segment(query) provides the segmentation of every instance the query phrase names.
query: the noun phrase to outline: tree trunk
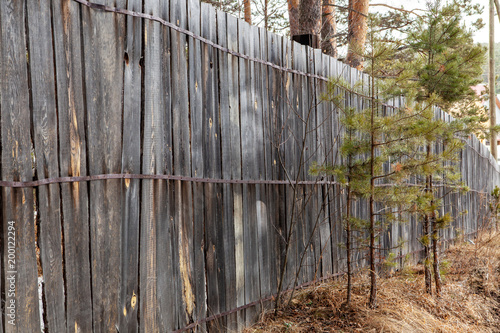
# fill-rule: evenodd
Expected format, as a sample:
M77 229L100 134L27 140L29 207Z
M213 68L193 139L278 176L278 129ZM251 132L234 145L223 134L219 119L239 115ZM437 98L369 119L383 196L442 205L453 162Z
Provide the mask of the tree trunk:
M348 31L348 52L346 61L350 66L361 70L363 66L363 59L362 54L363 54L367 31L367 20L369 4L369 0L349 0Z
M264 10L263 8L264 16L264 28L265 30L269 30L269 23L268 25L269 19L268 9L269 5L269 0L264 0Z
M372 74L371 83L371 122L370 120L371 135L370 170L370 196L369 200L370 238L369 248L370 270L370 282L371 287L370 289L369 308L376 308L377 304L377 279L375 261L375 209L374 205L375 189L375 150L376 144L375 140L376 136L375 127L375 84L374 77Z
M426 212L424 216L423 231L424 243L423 241L424 249L424 276L426 292L429 294L432 294L432 279L430 265L430 249L431 245L430 222L429 213ZM426 187L425 192L427 193L432 192L432 176L428 175L426 178ZM431 146L429 143L427 146L427 159L430 159L431 155Z
M439 231L436 224L436 217L434 211L431 215L432 242L433 258L433 265L435 284L436 294L439 298L441 294L441 285L440 266L440 262L438 246L439 236Z
M300 3L299 22L301 34L310 34L316 36L320 36L321 28L321 0L302 0Z
M290 22L290 32L291 36L299 35L300 33L299 18L299 10L300 0L288 0L289 24Z
M333 57L337 57L337 51L336 38L335 36L336 32L335 9L335 0L323 0L322 11L322 16L321 39L321 47L324 53Z
M247 23L252 24L251 5L251 0L243 0L244 10L244 18Z
M352 288L352 275L351 252L351 223L350 219L351 203L351 191L349 185L347 188L347 196L346 219L346 238L347 272L347 290L346 307L349 307L351 302ZM351 180L348 178L348 182Z
M292 39L304 45L308 45L316 48L320 47L319 43L321 31L321 0L288 0L288 4L290 25L290 31Z
M423 237L425 238L424 243L424 271L425 289L427 294L432 294L432 285L430 265L430 247L431 237L429 229L429 215L425 214L424 218L423 229L423 233L424 233Z

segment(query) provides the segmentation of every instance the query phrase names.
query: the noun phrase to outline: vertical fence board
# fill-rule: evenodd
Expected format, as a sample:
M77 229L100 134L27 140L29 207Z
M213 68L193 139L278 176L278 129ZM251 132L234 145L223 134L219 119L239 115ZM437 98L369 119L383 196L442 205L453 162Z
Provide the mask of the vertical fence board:
M294 152L294 145L296 144L294 135L293 120L296 116L294 112L296 108L295 97L293 92L294 74L286 73L284 78L283 101L283 133L281 142L282 146L282 167L285 173L285 180L290 181L294 181L296 177L296 172L294 168L296 158ZM283 255L287 257L286 268L286 277L284 281L284 289L288 289L293 284L297 268L297 244L298 242L295 223L297 210L295 206L296 204L294 195L294 191L291 186L286 186L285 199L285 207L286 217L284 231L285 247L289 247L287 252L285 248ZM285 39L283 46L283 65L287 68L292 68L293 55L292 42ZM291 235L290 239L287 238Z
M58 149L57 142L58 138L57 125L56 96L54 74L52 33L50 15L50 2L28 2L28 33L30 41L29 54L34 134L34 155L36 159L37 177L42 178L59 177ZM37 188L37 196L40 232L38 241L40 245L40 259L43 271L43 291L45 299L45 311L44 315L47 331L62 332L66 330L66 321L64 291L62 240L60 201L60 193L58 183Z
M125 20L123 15L106 13L84 8L82 15L84 41L87 118L88 152L89 173L92 175L121 172L122 105L123 67L123 40ZM93 325L93 332L103 332L113 330L119 325L118 318L119 290L115 287L120 284L121 222L121 182L117 180L106 180L101 182L91 182L90 187L90 218L91 238ZM123 8L126 1L106 1L106 5L114 5Z
M207 307L209 315L220 313L225 307L225 277L223 273L224 252L222 234L222 204L221 184L204 184L205 210L205 247L207 278ZM211 46L202 45L202 70L203 122L203 130L204 160L204 173L207 178L221 178L220 143L220 126L218 104L218 79L217 75L218 69L217 54ZM216 16L215 9L206 3L202 3L201 10L201 36L212 41L216 42ZM218 321L209 323L209 330L215 330L225 326L225 317Z
M228 55L228 75L229 97L229 104L230 138L231 136L230 151L231 175L232 179L242 179L241 140L240 103L240 82L239 69L240 59L232 55ZM237 308L245 304L244 266L243 221L243 187L240 183L232 185L233 193L234 217L233 221L234 237L235 278L234 282L235 292L235 300ZM234 17L228 14L227 19L227 38L228 48L233 51L239 51L239 40L240 26L239 21ZM244 311L241 311L236 314L236 329L241 330L244 324Z
M263 103L267 103L267 91L265 91L265 69L262 65L255 63L252 75L254 79L253 85L254 89L254 98L251 111L253 113L254 129L254 170L253 179L265 179L265 160L266 162L264 143L265 143L263 119L263 114L266 114L268 107ZM258 294L260 298L269 294L270 285L269 274L265 268L267 265L269 252L267 238L267 198L265 190L265 185L258 184L255 188L256 192L255 217L255 242L257 258L259 287ZM254 45L254 51L253 56L258 59L264 59L265 47L265 38L264 31L252 25L251 30L251 34Z
M240 90L241 124L242 168L242 175L243 179L256 179L257 172L256 167L256 155L255 114L256 90L255 63L247 60L240 59ZM252 184L251 185L243 184L243 241L244 259L245 303L253 302L259 298L260 291L258 275L259 274L257 242L256 215L256 202L257 196L256 189L256 185ZM255 57L255 42L254 30L246 23L242 22L239 26L239 52ZM245 319L247 325L255 320L256 312L255 308L252 307L245 310Z
M326 101L321 100L324 93L326 95L326 83L316 79L314 83L315 85L315 95L317 107L317 120L318 134L316 140L317 158L313 159L320 164L328 164L328 152L333 144L331 140L331 127L329 122L331 115L331 109ZM331 236L328 212L328 204L324 201L328 200L327 193L329 185L325 185L318 188L317 198L320 211L318 211L319 216L318 227L320 246L317 250L319 255L321 269L320 276L327 276L332 273L331 240ZM328 59L324 59L322 50L314 50L314 73L321 76L325 76L328 71ZM329 179L328 175L325 179Z
M258 226L258 237L261 250L260 259L261 298L268 296L272 294L272 281L275 280L276 273L271 264L275 258L275 253L272 248L272 239L274 238L273 217L273 211L275 207L274 201L271 195L272 186L268 185L260 185L259 190L260 194L257 208ZM257 109L257 115L260 129L260 133L257 136L259 142L257 147L261 147L261 151L259 155L260 172L259 179L272 180L271 149L271 141L269 132L268 121L270 110L270 94L269 96L268 66L260 65L260 90L261 102ZM269 36L266 30L260 28L258 31L260 42L260 54L257 55L259 59L269 61L268 38Z
M267 175L268 179L283 179L280 174L279 159L279 142L281 138L281 133L282 119L280 112L283 98L281 91L281 73L277 70L269 67L267 70L268 75L269 105L269 110L268 114L264 116L264 124L267 128L266 137ZM268 189L269 223L268 230L270 237L270 250L273 256L270 264L271 280L271 292L276 293L279 281L281 262L282 258L280 248L281 241L283 234L281 233L280 216L284 216L281 212L283 205L282 195L280 190L284 187L277 185L268 185ZM282 38L283 37L268 33L267 43L268 61L274 64L281 66Z
M162 316L168 319L172 318L172 323L163 324L167 330L173 327L184 327L191 319L194 299L192 291L192 282L190 257L186 249L192 247L193 232L192 201L192 194L191 183L175 181L167 183L169 219L162 224L161 235L158 235L158 241L163 243L166 238L170 244L168 250L172 254L169 259L164 258L162 265L171 266L171 274L167 271L161 271L161 278L158 282L158 287L161 287L160 300L165 305L162 310ZM167 69L163 74L164 91L168 91L169 98L165 101L164 131L168 151L165 157L167 174L181 175L190 175L191 161L189 146L189 116L188 101L187 40L185 36L168 29L163 28L163 45L162 67ZM163 8L162 14L164 18L184 29L188 28L187 4L185 0L180 1L161 1ZM169 290L163 287L168 281L174 290ZM162 243L158 249L160 254L165 245ZM172 301L176 305L174 309L169 307Z
M2 180L28 181L32 179L31 160L30 112L28 82L28 74L26 52L25 19L24 2L16 1L1 1L0 6L0 42L1 46L0 55L1 76L0 80L2 156L1 163ZM16 189L7 187L2 190L3 212L3 234L8 236L2 240L3 250L3 271L5 294L5 332L35 332L40 331L40 326L37 284L37 266L35 250L35 231L33 215L33 188ZM14 262L9 261L9 246L14 252ZM15 240L7 237L12 237L15 232Z
M138 320L139 268L140 200L140 180L134 179L127 179L122 181L122 232L121 275L119 313L119 331L138 332ZM142 23L139 18L127 17L127 35L124 53L124 66L123 137L122 160L122 173L136 174L141 172L141 114L142 92L140 88L142 83L142 68L140 64L142 53ZM142 10L142 2L138 0L128 1L127 7L129 10L136 11Z
M308 213L306 210L306 217L308 217L309 233L308 247L309 255L309 276L311 280L321 276L321 250L319 229L321 222L321 185L311 185L306 188L306 200L308 200ZM307 136L306 147L305 179L315 181L319 178L310 174L309 170L314 161L322 160L321 147L318 143L318 137L322 131L317 117L319 112L321 112L318 104L315 79L307 77L307 87L309 100L308 104L311 111L308 117L311 119L311 123L306 132ZM307 72L312 73L316 72L315 64L314 49L306 48Z
M175 175L190 175L191 167L189 112L188 59L188 50L187 52L188 42L184 34L171 31L172 63L172 81L171 85L172 91L172 127L173 149L173 169ZM173 237L174 273L176 271L176 296L179 302L182 302L183 313L178 313L179 325L183 326L189 319L189 308L185 307L188 302L192 307L190 274L188 261L189 253L185 250L190 246L195 226L193 226L192 190L190 183L175 181L175 200L173 208L175 213L175 219ZM170 21L184 29L188 28L187 9L187 4L185 0L171 1L170 6L171 10ZM165 289L165 298L171 297L171 292ZM182 238L178 233L174 230L182 230ZM183 207L180 210L174 207Z
M338 273L343 270L342 263L343 259L340 246L344 242L343 235L343 226L342 219L344 207L344 201L342 200L344 196L344 191L340 185L335 185L330 188L328 195L329 199L329 209L330 225L332 236L332 251L333 273ZM340 139L343 133L340 122L335 122L335 118L332 118L330 123L332 127L332 143L339 145ZM329 58L330 72L334 80L338 79L342 73L340 69L340 63L335 61L333 58ZM337 163L342 163L342 160L332 153L330 160L334 165ZM335 93L340 94L342 97L343 91L340 89L335 89ZM345 105L346 101L345 100L341 102ZM342 111L338 110L339 115Z
M87 154L85 134L85 112L83 80L83 68L80 15L80 6L70 0L64 1L52 1L52 22L53 26L55 65L57 88L59 149L59 164L60 176L80 176L87 175ZM91 283L89 253L89 217L88 188L87 183L60 183L61 193L64 236L66 315L67 331L80 330L84 332L92 331L92 322Z
M166 195L165 182L153 180L143 180L142 185L142 191L140 257L140 307L142 332L151 332L173 328L173 310L164 315L164 311L175 304L173 296L163 304L161 300L162 292L159 288L168 288L173 291L173 279L166 280L166 285L161 286L159 282L163 274L173 275L170 237L168 233L160 235L161 225L169 225L170 219L167 209L169 199ZM157 22L147 21L144 25L144 127L142 170L144 174L161 174L166 169L165 161L162 155L166 145L165 138L164 118L168 117L167 108L161 95L163 86L162 59L162 50L167 42L162 38L161 27ZM159 1L151 0L144 3L144 11L158 16L162 15L162 7ZM159 253L158 239L162 236L167 238L160 241L165 244L163 252Z
M195 177L204 177L203 116L202 73L201 62L202 50L200 42L189 38L189 87L190 109L191 143L191 157L192 155L191 174ZM205 318L207 315L206 294L205 255L203 244L205 223L204 214L204 199L203 184L199 183L192 183L193 217L194 222L193 231L193 272L195 303L195 309L193 315L194 320ZM198 35L201 34L200 2L196 0L189 1L189 30ZM203 332L206 328L204 323L200 328Z
M307 88L307 79L301 75L293 75L292 113L291 117L292 121L292 132L293 138L292 142L293 160L289 162L293 165L293 180L304 180L305 171L306 155L305 147L306 143L306 130L309 125L307 117L310 111L308 103ZM294 284L301 284L308 280L307 275L309 274L308 255L308 249L306 245L308 233L308 227L305 220L307 206L305 197L306 191L305 186L296 186L296 191L295 201L296 211L294 224L297 237L296 246L296 256L297 264L295 280ZM292 60L293 68L305 73L306 64L305 46L294 42L293 45ZM295 288L295 285L290 286Z
M235 83L237 88L237 83L233 81L233 57L219 50L218 55L219 81L220 91L221 151L222 179L232 179L233 174L232 170L233 158L231 149L233 145L231 133L232 129L231 118L231 109L235 108L234 101L233 91ZM234 185L227 184L223 184L223 206L222 237L224 252L224 274L225 284L224 288L221 292L225 292L225 311L236 308L236 273L235 250L235 233L234 224L235 218L234 207ZM218 43L224 47L228 47L230 30L237 28L236 22L232 20L228 19L229 15L221 11L217 11L217 31ZM228 330L237 330L237 314L230 314L227 318L226 326Z

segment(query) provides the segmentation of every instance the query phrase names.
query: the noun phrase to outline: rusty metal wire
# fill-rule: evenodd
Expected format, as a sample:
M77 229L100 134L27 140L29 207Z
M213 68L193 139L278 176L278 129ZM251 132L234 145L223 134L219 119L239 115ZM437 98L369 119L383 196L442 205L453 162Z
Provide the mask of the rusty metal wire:
M72 177L57 177L31 181L0 181L0 187L11 187L15 188L36 187L52 184L61 183L65 183L82 182L102 180L119 179L135 179L158 180L163 180L184 181L200 183L229 184L260 184L283 185L337 185L340 183L333 181L322 180L312 181L298 181L276 180L255 180L233 179L225 179L203 178L169 175L126 174L120 173L122 174L106 174Z

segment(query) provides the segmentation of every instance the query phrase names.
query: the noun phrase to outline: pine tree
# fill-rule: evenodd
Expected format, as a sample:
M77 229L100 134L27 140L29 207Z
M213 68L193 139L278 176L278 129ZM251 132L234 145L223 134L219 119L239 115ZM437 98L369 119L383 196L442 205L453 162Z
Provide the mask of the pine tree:
M367 107L362 110L354 110L336 105L342 110L345 129L342 153L348 164L336 168L334 173L346 180L347 193L353 197L367 199L369 204L369 218L366 224L369 235L368 243L371 287L369 305L373 307L377 305L376 239L386 224L394 221L395 211L399 214L417 213L421 215L424 232L421 238L426 254L426 290L431 291L431 281L430 252L434 253L432 265L438 295L441 287L439 255L438 248L440 231L450 223L450 215L440 214L443 197L454 191L468 190L461 181L456 162L463 145L464 138L477 129L482 118L477 109L460 114L461 118L448 123L436 117L435 104L446 110L452 110L457 103L474 100L470 86L476 83L484 56L484 49L472 43L471 34L461 23L461 13L473 10L456 2L443 5L438 2L429 6L429 13L415 20L406 39L392 40L373 25L377 20L371 21L368 42L364 56L366 71L371 77L367 90L366 84L358 87L358 94L364 95ZM405 104L388 112L384 105L392 96L405 96ZM351 91L355 88L342 85L338 79L333 83ZM351 221L350 212L345 212L348 227ZM331 96L333 102L339 97ZM347 243L351 236L348 232Z
M423 144L425 129L428 124L428 119L432 119L430 107L423 109L406 107L406 106L391 108L385 103L392 98L392 83L375 79L380 70L379 63L383 63L393 56L395 50L377 41L375 33L368 32L371 43L365 56L365 62L371 76L369 82L361 83L351 88L340 80L332 81L330 91L339 86L348 91L362 96L366 107L361 110L344 106L339 95L330 95L330 99L341 111L345 133L341 149L346 164L336 167L314 167L312 173L321 172L334 174L345 184L347 195L347 205L344 215L347 237L346 241L348 264L348 293L347 306L350 299L350 275L352 271L350 266L352 226L363 227L368 233L368 237L365 241L369 254L371 288L370 292L369 307L377 307L377 261L379 249L377 245L379 236L389 223L394 222L397 216L410 210L413 203L418 196L418 188L409 182L409 176L417 172L423 163L419 147ZM351 217L350 206L353 199L364 200L368 203L368 219L364 221Z
M428 5L427 13L416 20L408 35L404 61L392 66L400 73L405 72L404 79L398 87L404 93L412 92L416 94L416 100L420 103L435 104L459 118L450 124L440 123L426 140L426 160L435 162L422 170L425 181L425 192L426 202L423 206L423 227L424 233L421 240L425 250L425 279L427 292L431 293L430 270L430 246L432 246L434 279L438 296L442 287L439 270L439 255L438 251L439 231L449 224L449 216L437 216L436 212L442 203L436 196L435 183L460 190L464 186L458 183L459 178L451 161L455 161L462 146L461 137L473 133L481 134L482 124L487 118L484 108L478 107L477 97L470 87L480 82L481 66L485 59L485 48L473 43L471 30L464 25L462 20L464 13L469 14L480 9L476 6L464 5L454 1L444 4L440 0ZM443 149L436 149L436 145L443 145Z

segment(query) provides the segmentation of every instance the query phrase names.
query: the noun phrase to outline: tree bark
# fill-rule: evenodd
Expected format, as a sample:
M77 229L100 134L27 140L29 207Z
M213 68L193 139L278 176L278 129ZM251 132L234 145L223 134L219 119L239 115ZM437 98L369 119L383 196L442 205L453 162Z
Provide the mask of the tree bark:
M299 10L300 0L288 0L289 24L290 22L290 32L291 36L299 35L300 34L299 21Z
M435 284L436 296L440 298L441 292L441 284L442 286L440 271L440 262L438 245L439 237L439 231L437 227L436 218L434 211L431 215L432 242L433 258L433 267Z
M251 0L243 0L244 10L244 18L247 23L252 24L251 6Z
M324 53L333 57L337 57L337 47L335 34L336 34L335 8L335 0L323 0L322 11L321 43L321 47Z
M300 4L299 21L300 29L302 34L309 34L317 36L320 36L321 30L321 0L301 0Z
M269 0L264 0L264 10L263 8L264 16L264 28L265 30L269 30L269 24L268 26L269 18L268 10L269 4Z
M430 253L431 243L430 222L429 213L426 212L424 216L423 230L424 244L424 276L426 292L429 294L432 294L432 279L430 265ZM428 175L426 178L426 187L425 192L429 194L432 190L432 176ZM427 159L431 159L431 146L429 143L427 146Z
M377 280L375 260L375 209L374 205L375 189L375 147L376 145L375 140L376 136L375 123L375 83L373 74L372 72L371 83L371 121L370 119L371 137L370 162L370 186L369 209L370 226L369 230L370 234L369 250L370 270L370 288L369 307L373 309L377 307Z
M348 52L346 61L350 66L361 70L363 67L363 59L362 54L363 54L367 31L367 20L369 4L369 0L349 0L348 31Z
M288 0L288 5L290 25L290 31L292 39L302 44L311 46L317 48L319 47L319 43L321 32L321 17L322 9L321 0Z
M423 230L425 240L424 249L424 271L425 289L427 294L432 294L432 283L430 265L430 248L431 236L429 230L429 215L426 213L424 217Z
M349 174L347 178L347 185L346 210L346 244L347 266L347 288L346 307L349 308L351 304L352 292L352 274L351 251L352 253L351 237L352 233L351 228L351 204L352 200L351 193L351 188L350 186L352 169L351 156L348 156L348 162ZM352 140L352 132L349 133L349 139Z

